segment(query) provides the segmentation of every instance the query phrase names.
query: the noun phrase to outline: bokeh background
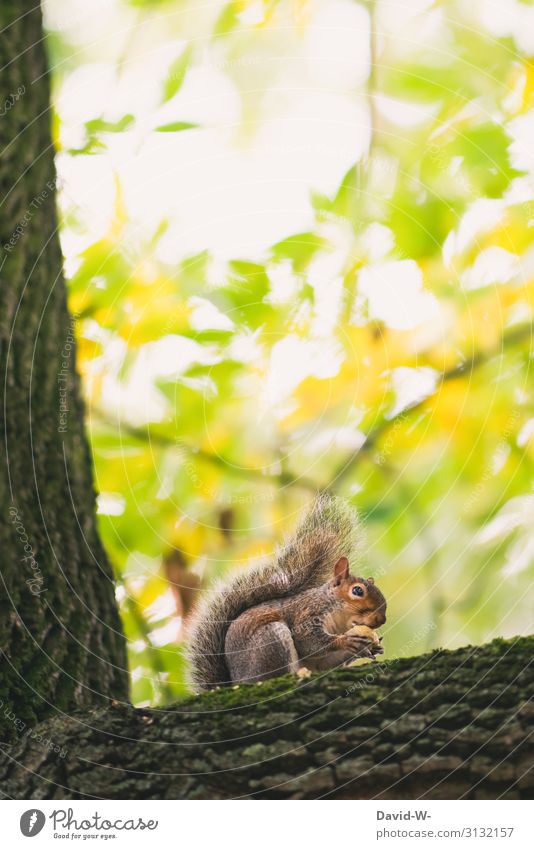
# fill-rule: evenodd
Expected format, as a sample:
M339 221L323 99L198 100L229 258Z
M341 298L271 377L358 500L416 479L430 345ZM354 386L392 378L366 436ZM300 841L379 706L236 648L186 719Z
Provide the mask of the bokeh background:
M395 0L240 0L202 3L177 0L45 0L45 14L53 76L53 124L60 192L61 236L85 395L98 498L100 529L118 577L118 595L129 646L135 703L164 704L186 691L183 650L191 604L213 579L268 555L295 524L300 510L325 486L352 501L365 517L367 535L364 574L374 574L390 603L384 638L387 658L533 631L534 393L531 371L531 336L534 295L534 5L518 0Z

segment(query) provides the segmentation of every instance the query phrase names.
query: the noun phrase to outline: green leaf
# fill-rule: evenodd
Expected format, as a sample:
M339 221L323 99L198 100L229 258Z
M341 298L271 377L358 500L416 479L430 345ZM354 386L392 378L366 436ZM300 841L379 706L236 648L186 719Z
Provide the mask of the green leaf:
M395 195L393 200L390 221L390 225L395 234L397 247L403 256L414 257L428 257L437 253L450 230L454 227L456 220L455 214L448 203L435 195L428 193L423 202L417 202L418 198L403 186Z
M271 252L273 259L279 261L287 259L291 261L294 269L298 271L307 265L315 253L326 246L324 239L312 232L303 232L291 236L275 244L271 248Z
M229 316L235 324L244 326L254 330L263 325L273 317L275 311L272 306L266 301L266 297L270 290L270 282L263 265L242 260L234 260L229 263L230 272L228 282L203 293L203 297L210 301L223 313Z
M338 215L343 216L350 220L355 220L360 203L362 183L362 166L357 162L345 175L340 185L337 193L332 203L332 211Z
M91 135L101 132L114 133L119 133L129 128L135 121L133 114L126 114L119 120L115 122L111 122L101 118L93 119L85 123L86 131Z
M192 50L189 45L176 60L171 65L169 69L168 74L164 82L163 89L162 102L164 103L173 98L181 88L191 61Z
M220 15L215 24L214 31L214 37L224 36L228 34L240 24L239 14L243 9L244 4L243 4L242 0L231 0L233 1L225 5Z
M106 150L108 149L103 142L92 136L81 148L67 148L67 152L72 156L85 155L94 155Z
M83 253L81 264L69 282L69 288L71 292L86 292L90 294L90 307L89 312L111 304L120 292L123 297L131 285L131 270L127 261L120 252L120 247L113 244L104 239L94 243Z
M210 329L199 330L192 330L182 333L181 335L191 338L202 344L208 344L212 343L223 344L227 343L233 335L233 330L229 329Z
M401 68L396 62L394 67L384 68L382 76L382 85L385 93L390 96L412 101L427 102L437 101L449 97L452 89L461 95L469 85L468 76L462 68L454 65L434 66L416 63Z
M508 155L508 150L510 139L505 130L497 124L487 123L474 128L458 137L452 147L450 156L459 155L464 158L464 165L471 180L478 183L480 190L490 197L500 197L509 184L512 178L520 173L511 167Z
M314 209L319 213L326 213L346 219L355 224L361 219L365 212L362 202L362 187L364 180L364 172L362 164L358 162L347 171L342 180L335 196L331 199L326 195L316 192L311 192L311 202Z
M199 128L199 125L195 123L180 121L162 125L154 129L158 132L179 132L191 129Z

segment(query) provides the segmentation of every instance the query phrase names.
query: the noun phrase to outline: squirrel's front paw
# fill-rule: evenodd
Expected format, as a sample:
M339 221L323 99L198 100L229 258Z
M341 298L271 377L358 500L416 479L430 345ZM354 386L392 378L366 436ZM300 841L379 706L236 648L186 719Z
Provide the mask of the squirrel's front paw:
M366 626L356 625L351 628L347 631L345 636L354 641L354 647L359 657L373 657L379 654L383 654L384 650L381 644L382 639L376 631ZM357 641L360 641L361 652ZM349 650L354 651L350 647Z
M356 657L372 658L377 653L376 649L378 648L379 652L383 652L382 647L375 644L370 638L349 634L345 634L343 640L343 648L351 652Z

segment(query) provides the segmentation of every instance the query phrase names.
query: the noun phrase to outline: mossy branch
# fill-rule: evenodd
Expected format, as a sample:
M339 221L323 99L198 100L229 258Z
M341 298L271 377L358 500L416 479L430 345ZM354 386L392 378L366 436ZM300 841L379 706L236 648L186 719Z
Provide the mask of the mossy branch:
M74 799L83 798L281 798L285 799L338 798L531 798L534 787L533 695L534 691L534 637L528 637L383 662L339 671L301 681L286 677L267 682L217 691L183 701L163 710L137 709L123 703L67 716L59 715L43 724L0 758L0 784L5 797ZM50 751L43 738L63 749L64 757Z

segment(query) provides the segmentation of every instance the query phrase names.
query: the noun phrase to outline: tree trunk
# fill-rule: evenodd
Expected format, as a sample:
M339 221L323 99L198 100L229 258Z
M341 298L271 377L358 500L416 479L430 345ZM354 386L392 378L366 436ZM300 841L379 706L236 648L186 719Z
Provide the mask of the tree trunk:
M532 662L534 636L412 658L347 669L303 681L287 678L205 694L163 710L135 709L121 704L49 720L10 750L11 757L0 761L0 786L7 796L18 798L255 798L307 799L312 798L531 798L534 787L534 743L532 739L534 676Z
M6 402L1 411L0 542L2 557L0 568L0 740L13 738L20 729L48 715L53 710L66 711L77 706L88 706L108 696L127 698L125 645L115 600L112 573L96 531L90 456L83 429L83 411L75 365L73 318L68 315L56 219L54 155L51 142L48 79L40 9L32 0L3 0L0 8L2 85L0 144L2 159L0 191L0 374Z

